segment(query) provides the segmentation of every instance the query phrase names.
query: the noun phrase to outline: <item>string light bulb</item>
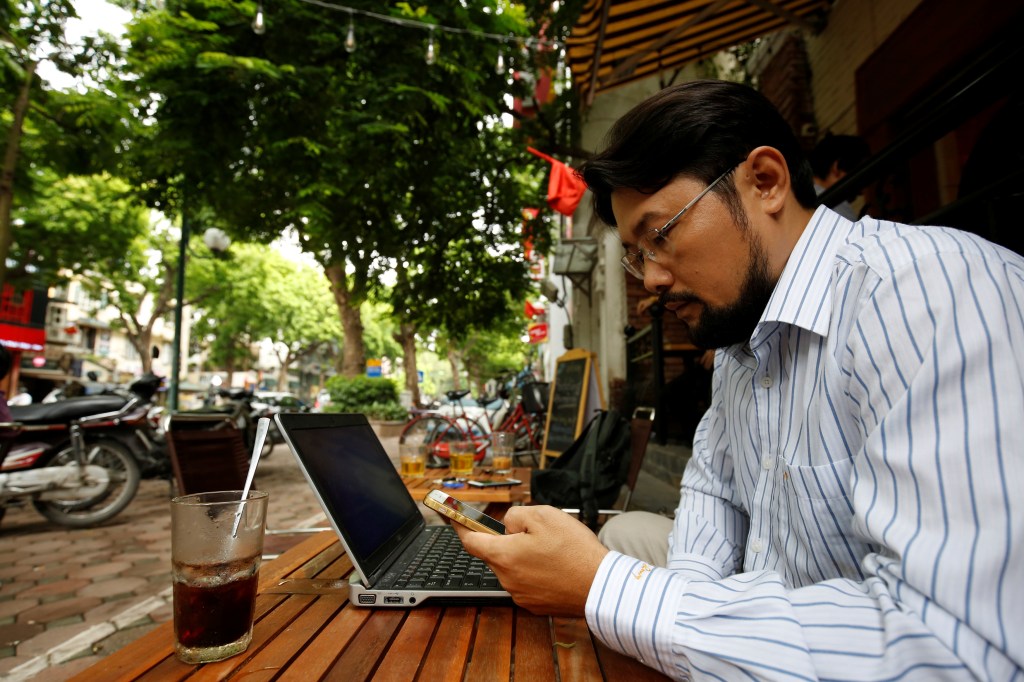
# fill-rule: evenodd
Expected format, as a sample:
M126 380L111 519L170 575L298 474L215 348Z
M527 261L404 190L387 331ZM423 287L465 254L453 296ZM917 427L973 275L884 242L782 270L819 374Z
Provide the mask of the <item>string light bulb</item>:
M495 73L502 76L506 71L504 52L504 48L499 48L495 68Z
M349 24L346 38L344 44L345 49L349 53L353 53L356 48L356 43L353 16L351 12L349 14Z
M430 31L425 59L427 65L433 65L436 61L436 49L434 37L434 31L431 27Z
M251 28L256 35L263 35L266 30L262 2L258 2L255 16L251 24Z

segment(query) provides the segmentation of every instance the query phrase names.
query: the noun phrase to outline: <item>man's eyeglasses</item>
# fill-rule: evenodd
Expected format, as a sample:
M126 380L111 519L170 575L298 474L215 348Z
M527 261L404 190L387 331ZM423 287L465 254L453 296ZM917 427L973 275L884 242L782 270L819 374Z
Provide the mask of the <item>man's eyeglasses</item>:
M658 262L664 258L672 255L672 249L667 237L668 232L677 224L685 213L689 210L704 196L709 192L724 178L734 170L735 166L720 175L670 219L662 227L650 230L639 238L636 251L628 251L621 259L621 264L628 273L640 279L644 279L645 264L647 260Z

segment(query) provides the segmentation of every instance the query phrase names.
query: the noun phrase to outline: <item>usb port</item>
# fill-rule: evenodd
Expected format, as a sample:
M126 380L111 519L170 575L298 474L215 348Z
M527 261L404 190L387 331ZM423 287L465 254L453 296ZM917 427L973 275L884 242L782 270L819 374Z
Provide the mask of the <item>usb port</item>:
M357 596L360 604L372 604L376 603L376 594L361 594Z
M399 604L403 603L403 598L395 596L384 596L384 604Z

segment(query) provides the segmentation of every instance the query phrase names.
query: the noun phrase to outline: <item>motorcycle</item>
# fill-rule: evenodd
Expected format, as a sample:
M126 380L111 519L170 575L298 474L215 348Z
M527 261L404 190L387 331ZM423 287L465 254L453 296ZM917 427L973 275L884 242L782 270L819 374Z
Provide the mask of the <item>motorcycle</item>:
M152 425L150 400L161 382L158 377L147 375L133 384L129 395L110 393L70 398L56 402L11 408L13 422L0 424L0 519L9 505L27 500L46 518L58 524L76 528L94 525L116 516L132 501L138 489L141 473L136 457L128 443L142 431ZM143 435L138 442L141 446L152 445L146 468L155 468L162 449Z
M198 409L177 412L174 418L189 421L228 420L241 431L246 449L250 451L254 443L257 424L260 417L267 416L266 406L258 403L252 390L240 388L219 388L210 397L217 398L217 404L212 403ZM263 445L261 457L269 456L275 443L274 438L268 438Z

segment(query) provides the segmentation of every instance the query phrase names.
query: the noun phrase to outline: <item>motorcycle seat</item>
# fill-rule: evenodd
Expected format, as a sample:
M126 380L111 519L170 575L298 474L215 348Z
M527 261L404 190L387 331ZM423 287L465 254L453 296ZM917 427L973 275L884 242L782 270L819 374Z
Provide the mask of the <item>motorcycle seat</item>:
M76 419L93 415L116 411L125 405L127 398L117 395L101 395L77 397L51 403L33 404L25 406L12 406L10 410L14 421L30 424L45 424L66 422Z

